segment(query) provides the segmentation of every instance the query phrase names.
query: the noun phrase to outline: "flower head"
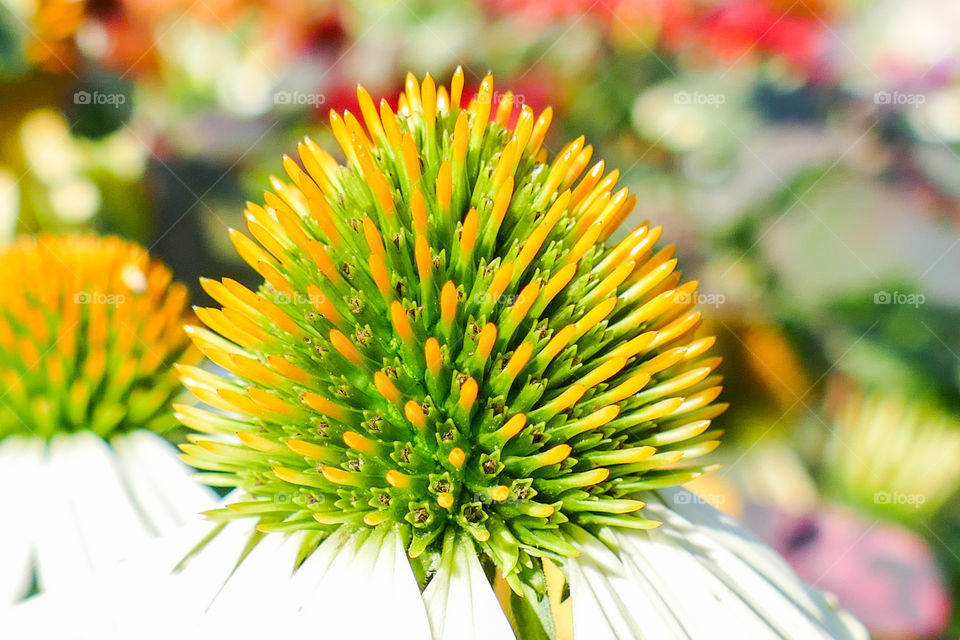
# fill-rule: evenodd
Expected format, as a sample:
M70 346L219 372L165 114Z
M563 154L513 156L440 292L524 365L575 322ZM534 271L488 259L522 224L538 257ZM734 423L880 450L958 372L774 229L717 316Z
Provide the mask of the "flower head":
M401 527L408 555L427 570L449 534L468 534L518 592L537 556L576 556L571 530L604 528L646 529L657 525L633 494L686 481L703 471L693 460L718 445L709 420L721 412L711 337L694 337L701 314L694 309L696 282L682 283L671 248L654 251L661 229L642 224L616 243L608 240L636 202L601 161L589 166L593 150L579 137L550 158L544 142L552 111L536 115L506 92L490 120L494 89L488 76L470 106L461 108L462 72L456 72L449 89L408 76L396 114L384 100L377 108L363 89L358 89L364 125L352 113L330 114L330 124L348 162L343 166L308 138L298 146L302 165L284 157L289 182L274 178L263 204L246 207L249 236L231 232L237 251L266 281L256 293L229 279L202 283L223 308L197 310L198 317L214 331L190 329L195 342L212 361L236 374L229 381L187 366L183 380L200 400L231 415L179 407L181 421L203 432L238 434L238 444L199 437L184 448L189 463L211 471L209 482L242 488L250 498L212 515L225 518L256 515L262 531L310 530L314 546L339 527ZM521 109L513 130L505 128L514 107Z
M188 340L182 335L181 324L186 319L187 289L180 284L171 284L172 272L137 245L117 238L44 235L36 238L24 237L0 253L0 270L6 282L0 290L0 375L5 391L0 404L0 438L12 434L31 434L47 438L61 432L88 430L106 438L115 433L143 428L155 430L170 426L169 401L178 392L176 377L169 369L174 362L196 359Z
M57 589L83 581L90 568L112 564L125 552L156 534L182 526L214 501L210 491L191 482L185 465L179 464L171 447L153 432L175 424L168 406L180 387L171 363L195 361L198 355L182 331L188 293L182 285L171 283L172 273L138 246L115 237L45 235L20 239L0 253L0 272L5 280L0 290L0 510L15 514L0 531L0 608L25 596L35 577L39 589Z

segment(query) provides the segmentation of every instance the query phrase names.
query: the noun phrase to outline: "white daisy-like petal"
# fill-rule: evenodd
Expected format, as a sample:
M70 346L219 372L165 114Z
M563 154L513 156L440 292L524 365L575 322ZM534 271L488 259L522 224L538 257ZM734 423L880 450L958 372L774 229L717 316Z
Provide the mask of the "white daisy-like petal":
M616 570L610 570L609 562L598 562L596 558L615 557L599 540L592 539L581 544L581 555L591 558L589 562L572 561L565 564L572 594L576 592L577 596L573 601L574 638L645 638L669 640L687 638L682 621L678 618L667 600L644 580L640 580L623 566ZM650 608L656 610L656 615L649 615Z
M111 442L128 488L152 529L161 534L181 526L194 519L197 513L209 508L216 498L214 493L191 478L192 470L184 465L177 457L174 448L165 440L150 431L138 430L114 438Z
M573 604L575 637L649 638L711 638L729 634L747 638L867 638L865 630L837 609L823 595L806 586L773 551L761 545L733 521L681 488L644 495L649 515L663 522L661 527L648 531L609 531L609 540L617 546L621 567L610 567L608 551L597 541L580 540L581 556L566 563Z
M122 478L114 463L112 452L103 440L88 431L58 436L50 442L47 462L38 472L46 489L35 531L39 583L44 588L52 588L73 583L81 579L97 564L110 564L117 561L138 542L147 538L149 532L128 495L124 492Z
M2 543L0 547L0 607L15 602L25 595L32 581L32 527L35 516L33 506L38 505L37 496L23 490L24 479L30 477L30 469L40 468L43 458L43 446L39 440L32 438L10 437L0 443L0 509L6 515L2 527Z
M488 640L511 639L515 637L503 611L498 602L471 543L462 539L456 545L453 553L446 553L438 571L423 593L423 598L426 603L434 640Z
M314 619L322 617L324 631L332 637L344 637L358 634L370 637L394 637L416 639L429 637L429 625L419 589L397 534L393 531L378 531L358 533L340 548L319 582L316 591L306 595L300 615Z

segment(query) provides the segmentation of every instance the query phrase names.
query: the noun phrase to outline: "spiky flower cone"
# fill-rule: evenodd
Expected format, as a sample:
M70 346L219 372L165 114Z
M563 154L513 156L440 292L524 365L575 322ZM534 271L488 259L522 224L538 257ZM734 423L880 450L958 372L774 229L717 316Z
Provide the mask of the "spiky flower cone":
M514 129L507 128L514 106L510 92L501 99L491 122L492 78L486 77L470 106L461 109L462 73L458 70L449 89L409 76L396 114L384 100L377 109L364 89L358 90L364 126L350 113L330 115L331 126L348 163L341 165L309 139L299 145L300 162L283 158L289 182L274 178L262 206L249 204L245 215L253 238L232 231L234 246L265 281L256 293L229 279L202 283L223 308L196 310L207 327L189 330L196 344L212 361L236 374L230 381L187 366L182 379L201 401L227 414L180 406L179 419L202 433L239 435L235 444L199 436L183 447L186 461L203 470L210 484L241 487L250 498L211 514L214 518L258 517L260 531L305 531L304 556L339 527L400 529L416 573L424 583L451 536L471 537L517 593L544 592L540 556L561 558L579 553L573 540L580 528L651 528L635 492L682 483L703 471L690 461L715 448L718 432L708 426L724 406L712 404L718 394L717 359L706 356L714 338L693 336L701 315L692 308L696 283L681 284L671 249L653 252L661 230L643 224L614 245L606 242L635 202L601 161L588 168L593 150L580 137L550 159L543 143L552 114L521 106Z
M936 513L960 487L960 468L954 462L960 455L960 432L954 419L937 409L917 401L911 402L896 396L869 395L849 390L842 399L835 413L835 432L826 453L828 486L839 498L853 502L868 512L901 520L913 526Z
M187 290L180 284L171 284L172 272L138 246L114 237L44 235L36 238L24 237L0 253L0 272L5 280L0 290L0 378L4 392L0 406L0 437L20 433L48 438L58 433L89 430L105 438L116 432L143 428L156 430L176 424L169 415L169 404L179 387L171 364L186 358L196 360L196 353L182 334L182 322L186 319Z

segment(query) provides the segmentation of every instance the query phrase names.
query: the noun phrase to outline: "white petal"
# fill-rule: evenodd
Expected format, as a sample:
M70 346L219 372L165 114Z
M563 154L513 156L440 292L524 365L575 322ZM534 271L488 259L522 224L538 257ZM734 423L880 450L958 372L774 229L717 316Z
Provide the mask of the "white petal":
M578 543L586 561L572 560L564 564L569 578L573 610L574 638L646 638L661 640L689 637L664 597L643 580L638 580L621 564L618 570L610 570L609 561L596 563L596 559L613 554L595 538Z
M648 531L617 530L609 532L621 558L621 570L610 566L607 549L596 541L578 540L583 555L565 563L570 582L576 638L608 637L613 638L714 638L719 637L825 639L866 637L864 630L831 607L823 596L805 586L778 555L751 538L735 523L681 488L665 492L645 494L647 516L663 521L662 527Z
M302 539L300 535L285 537L276 534L265 536L245 558L227 580L207 610L201 614L199 629L214 638L224 629L243 629L246 636L278 637L295 632L296 607L289 591L296 557Z
M675 488L659 492L659 497L672 508L674 518L683 518L694 527L714 552L718 568L749 589L751 584L755 584L757 589L767 589L772 602L779 602L774 593L801 610L807 620L829 638L868 638L865 629L844 612L840 610L823 593L805 584L775 551L758 541L733 519L704 503L685 489ZM756 581L758 575L762 580Z
M24 490L24 486L35 486L35 480L38 470L42 468L44 455L44 446L42 441L36 438L7 437L0 445L0 510L4 515L3 523L0 527L0 607L16 602L25 595L32 581L32 521L36 507L47 508L46 504L30 492Z
M49 446L49 456L40 478L43 495L34 497L44 505L37 515L34 532L36 543L39 580L44 588L74 584L97 565L114 563L133 547L148 538L150 534L129 496L124 492L120 476L115 466L113 453L103 440L91 433L79 432L54 438Z
M114 438L112 442L126 485L154 531L162 534L194 520L197 514L213 507L217 499L216 493L194 481L191 477L193 470L179 460L172 445L152 432L139 430Z
M515 639L512 630L477 557L472 542L462 539L456 546L454 552L441 560L441 566L423 594L435 640L486 640Z
M419 589L396 532L377 530L359 533L338 547L315 590L307 593L298 592L298 597L304 598L301 614L305 620L324 620L320 631L327 637L346 637L359 635L363 637L395 637L421 640L430 637L429 625ZM305 563L297 573L314 570Z

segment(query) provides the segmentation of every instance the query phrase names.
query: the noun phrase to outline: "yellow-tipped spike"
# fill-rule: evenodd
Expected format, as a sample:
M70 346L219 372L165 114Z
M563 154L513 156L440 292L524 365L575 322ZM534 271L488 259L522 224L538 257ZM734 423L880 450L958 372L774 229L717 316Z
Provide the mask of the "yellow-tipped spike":
M441 322L448 325L452 322L455 316L457 307L458 299L456 288L452 281L447 281L443 286L441 292Z
M427 212L425 199L422 192L418 188L414 188L411 194L410 205L414 227L415 231L420 234L426 235L428 231Z
M464 451L458 447L454 447L448 455L448 460L452 466L458 469L462 467L466 460L466 455Z
M404 132L401 142L401 149L404 165L408 178L412 185L418 185L421 177L421 169L419 155L415 140L409 132Z
M608 360L579 380L588 389L608 379L620 371L626 365L627 359L624 357L616 357Z
M381 371L376 371L373 376L374 384L379 393L392 403L396 404L400 401L402 397L400 392L390 379Z
M557 356L566 348L577 333L575 325L571 324L566 326L554 335L543 352L546 359L551 360Z
M346 414L343 409L329 400L312 392L306 392L300 397L306 405L314 410L339 420L343 420Z
M513 416L498 430L498 434L506 441L514 437L522 430L526 423L526 415L521 413Z
M576 273L577 268L576 264L568 264L562 268L548 280L547 284L543 288L542 296L544 301L548 303L561 291L568 285Z
M411 483L411 477L395 470L389 470L386 474L386 480L392 487L399 488L408 488Z
M516 300L510 311L511 320L516 323L521 322L537 299L540 289L540 281L534 280L524 287L518 295Z
M571 453L572 449L568 444L560 444L542 454L541 461L545 467L553 464L557 464L567 459Z
M368 130L377 138L382 140L386 138L382 125L372 98L365 88L358 85L356 92L359 104L363 118Z
M449 212L450 208L452 192L452 169L449 161L445 159L441 164L436 179L436 195L438 204L441 212Z
M329 464L333 463L339 458L339 454L319 445L301 440L297 439L290 439L286 441L287 447L294 453Z
M472 127L471 138L478 139L482 137L489 121L493 95L493 78L491 73L483 78L480 84L478 92L471 105L471 109L474 113L475 118Z
M419 276L422 281L427 281L431 278L433 266L430 247L424 235L417 235L415 242L415 260Z
M477 397L478 391L478 385L475 379L470 377L460 386L460 396L459 405L465 409L470 409L473 405Z
M454 496L450 493L446 492L438 495L437 498L437 502L443 509L449 510L453 506L454 502Z
M617 304L617 297L611 297L598 304L581 318L576 324L577 334L582 336L598 324L611 313L612 313Z
M364 523L372 527L376 526L390 519L391 516L389 511L383 510L385 511L376 511L365 514L363 518Z
M489 301L498 301L509 285L513 276L514 268L514 262L507 261L502 264L494 275L489 286L487 293Z
M394 301L391 305L390 309L391 321L398 336L405 342L411 342L414 337L413 331L408 319L407 314L402 305L399 301Z
M498 502L502 502L506 500L510 497L510 488L504 485L500 485L495 487L490 490L490 496L494 501Z
M464 81L464 74L461 66L458 65L451 79L450 88L450 101L452 108L457 109L461 107L461 100Z
M351 431L345 431L342 436L344 443L351 449L364 453L370 454L376 452L377 448L374 442L358 433Z
M477 350L477 354L482 360L486 360L490 355L495 344L497 336L497 328L494 323L488 322L481 330L478 340Z
M463 252L468 255L472 253L477 238L479 219L476 209L471 208L464 218L460 236L460 245Z
M505 371L512 377L516 377L526 365L530 358L533 352L533 346L530 342L525 342L517 348L505 367Z
M404 410L406 418L410 422L416 427L421 430L426 427L426 417L421 406L416 401L410 400L404 406Z
M364 359L361 354L353 344L343 333L335 329L330 331L329 338L331 343L335 350L351 363L355 365L360 365Z
M429 337L425 344L425 358L427 367L431 374L435 376L439 375L440 369L442 365L442 355L438 341L434 337Z

